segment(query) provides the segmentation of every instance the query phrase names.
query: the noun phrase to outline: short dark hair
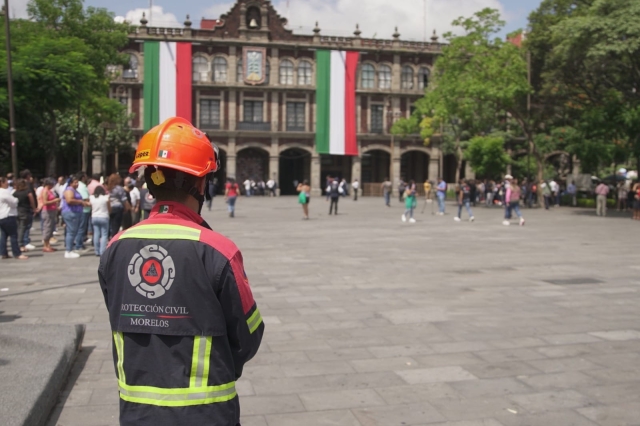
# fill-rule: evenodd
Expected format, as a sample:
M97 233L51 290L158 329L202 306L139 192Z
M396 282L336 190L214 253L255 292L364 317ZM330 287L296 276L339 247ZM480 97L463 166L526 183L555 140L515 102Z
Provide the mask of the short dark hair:
M152 174L156 171L156 167L146 167L144 173L145 182L150 193L159 201L168 201L185 202L190 194L188 192L188 188L196 188L202 178L172 169L164 167L157 167L157 170L161 171L165 179L165 183L156 186L152 178Z
M102 185L99 185L95 188L93 196L99 196L107 194L104 188Z
M92 176L92 179L99 181L101 177L102 176L98 173L94 173Z
M82 171L76 173L75 177L78 181L82 181L86 176L86 173Z
M19 174L20 178L24 179L28 179L32 174L29 169L23 169Z
M17 179L14 183L14 187L16 191L22 191L27 189L28 187L27 181L23 178L19 178L21 179Z

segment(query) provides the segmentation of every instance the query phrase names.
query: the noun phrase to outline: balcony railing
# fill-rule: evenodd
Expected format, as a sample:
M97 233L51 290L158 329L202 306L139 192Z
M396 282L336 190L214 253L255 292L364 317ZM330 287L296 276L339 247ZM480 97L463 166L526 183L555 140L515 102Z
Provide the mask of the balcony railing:
M201 129L206 130L219 130L221 127L219 122L217 123L202 123L201 121L200 127Z
M271 131L271 122L237 122L237 130L246 131Z
M304 132L306 131L305 126L299 126L291 125L287 125L286 130L292 132Z
M376 134L382 134L383 132L383 128L381 127L372 127L370 130L371 133Z

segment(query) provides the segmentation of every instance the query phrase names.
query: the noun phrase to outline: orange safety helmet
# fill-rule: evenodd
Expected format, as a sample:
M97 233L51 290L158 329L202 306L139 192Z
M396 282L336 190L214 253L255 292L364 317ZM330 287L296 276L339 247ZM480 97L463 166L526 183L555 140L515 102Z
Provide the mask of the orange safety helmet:
M178 117L174 117L166 120L146 133L139 142L133 163L128 172L133 173L142 166L162 166L200 177L216 171L219 167L219 152L217 147L212 144L203 132L193 126L188 120Z

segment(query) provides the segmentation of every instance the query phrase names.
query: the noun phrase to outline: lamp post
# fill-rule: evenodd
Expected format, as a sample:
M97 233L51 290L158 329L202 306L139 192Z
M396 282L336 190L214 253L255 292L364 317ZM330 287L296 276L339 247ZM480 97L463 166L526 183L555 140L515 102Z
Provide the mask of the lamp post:
M3 12L5 19L6 46L7 62L7 77L8 91L10 136L11 147L12 169L14 177L18 177L18 171L17 148L15 140L15 135L16 131L15 126L14 101L13 91L12 70L11 48L10 35L10 24L8 0L4 0Z

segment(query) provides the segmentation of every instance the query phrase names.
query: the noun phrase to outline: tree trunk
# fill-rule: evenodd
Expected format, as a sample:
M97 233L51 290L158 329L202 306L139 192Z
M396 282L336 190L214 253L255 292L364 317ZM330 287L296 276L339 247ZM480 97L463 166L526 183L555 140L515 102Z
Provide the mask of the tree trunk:
M81 170L88 173L89 167L89 144L88 135L84 134L82 141L82 166Z
M47 151L48 157L46 163L46 175L52 177L57 177L57 122L54 111L49 113L51 124L51 131L52 141L50 146Z
M460 139L461 138L457 137L456 142L456 157L457 163L455 179L455 183L457 184L460 180L461 171L463 159L463 155L462 150L460 144Z

